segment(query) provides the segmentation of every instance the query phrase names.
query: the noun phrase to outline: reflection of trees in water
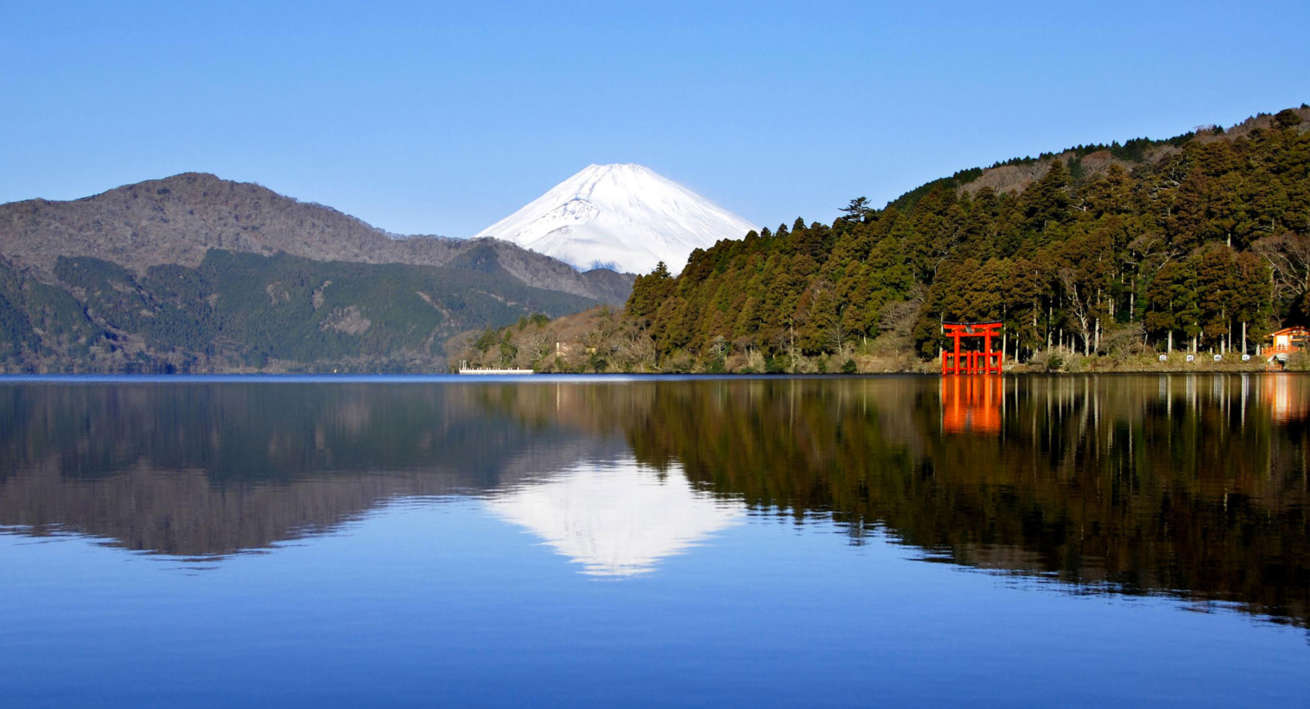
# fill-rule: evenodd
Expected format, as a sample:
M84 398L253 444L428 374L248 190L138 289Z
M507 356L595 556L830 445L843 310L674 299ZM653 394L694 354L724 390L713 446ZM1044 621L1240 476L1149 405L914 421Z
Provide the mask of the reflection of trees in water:
M0 524L69 529L114 539L128 548L192 555L231 553L326 529L395 497L499 489L590 460L612 460L630 449L638 462L661 470L677 464L697 485L760 507L785 507L801 518L819 511L847 523L856 541L868 525L880 525L933 558L1137 592L1159 592L1241 602L1252 611L1310 624L1310 524L1307 520L1309 449L1303 402L1310 400L1310 378L1277 375L1070 378L1011 377L1003 387L998 433L944 431L941 385L935 378L874 378L855 380L717 380L684 382L385 385L222 384L79 386L21 385L0 389Z
M47 470L13 477L0 486L0 514L6 525L24 526L31 535L43 535L68 529L110 539L113 545L139 550L194 557L236 553L327 531L390 499L404 495L444 495L459 491L450 476L409 473L325 477L272 484L239 483L215 487L203 471L134 469L96 480L68 480Z
M595 439L543 425L529 431L515 420L486 411L484 388L467 386L385 386L268 384L23 385L0 388L0 508L0 525L16 525L38 534L65 529L108 538L128 548L183 555L228 554L324 531L396 497L480 491L538 473L537 462L563 466L596 451Z
M478 387L329 384L198 384L32 385L0 388L0 418L14 422L0 433L0 478L50 456L64 476L85 478L110 475L145 462L157 469L203 469L216 485L229 480L287 480L325 473L451 467L470 477L470 484L495 480L502 455L541 437L509 419L486 415Z
M1256 611L1305 623L1310 617L1310 524L1306 520L1308 450L1305 421L1276 425L1258 377L1022 378L1007 381L1001 431L995 435L942 435L936 381L895 379L851 382L771 381L655 385L649 414L624 425L639 461L658 466L677 458L690 478L755 505L828 512L837 520L884 526L904 541L963 564L1053 575L1073 583L1108 583L1125 592L1165 592L1244 602ZM596 422L621 421L625 418L597 411ZM1298 379L1296 395L1310 396L1306 380Z
M799 519L817 511L849 523L857 538L866 525L883 525L901 540L956 563L1055 577L1078 584L1105 584L1128 593L1160 592L1242 602L1255 611L1305 624L1310 618L1310 526L1306 519L1308 455L1305 420L1281 416L1288 402L1310 399L1310 380L1233 376L1115 377L1010 378L1000 401L1000 429L995 434L947 432L941 407L942 389L937 379L755 380L547 386L501 391L487 405L538 425L548 421L565 422L598 431L623 430L639 461L659 468L679 462L691 480L759 507L786 507Z

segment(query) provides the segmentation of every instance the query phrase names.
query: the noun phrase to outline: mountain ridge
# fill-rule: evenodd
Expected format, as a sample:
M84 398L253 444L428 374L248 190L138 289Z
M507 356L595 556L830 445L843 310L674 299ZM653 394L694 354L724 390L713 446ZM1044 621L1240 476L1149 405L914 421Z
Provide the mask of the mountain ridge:
M954 186L959 192L976 195L985 188L997 193L1019 193L1044 176L1056 160L1066 163L1079 179L1088 179L1104 174L1114 167L1129 171L1143 165L1154 164L1178 153L1184 144L1190 142L1201 144L1232 141L1249 136L1254 131L1268 131L1279 127L1279 114L1258 113L1226 129L1216 124L1199 126L1193 130L1167 138L1139 137L1120 142L1086 144L1066 148L1057 152L1042 152L1035 157L1031 155L998 161L988 166L959 170L951 176L927 182L890 200L886 206L903 207L927 191L940 186ZM1297 129L1303 133L1310 130L1310 106L1303 104L1298 108L1289 108L1279 112L1283 117L1296 116L1302 120Z
M432 236L397 237L330 207L291 199L257 184L228 181L206 173L186 173L116 188L68 202L37 199L0 205L0 371L55 373L96 372L200 372L446 371L445 342L462 332L502 326L540 314L556 316L626 299L634 277L603 270L582 273L565 263L503 241Z
M444 266L466 250L486 246L485 242L433 235L394 235L326 205L296 200L255 183L226 180L208 173L189 172L125 185L74 200L56 201L39 198L0 204L0 252L23 267L34 269L39 279L49 282L58 258L87 256L121 264L141 275L152 265L199 266L209 248L272 256L279 252L315 260ZM581 296L605 303L621 303L629 290L631 278L622 274L582 273L560 262L503 241L492 245L508 273L529 286Z

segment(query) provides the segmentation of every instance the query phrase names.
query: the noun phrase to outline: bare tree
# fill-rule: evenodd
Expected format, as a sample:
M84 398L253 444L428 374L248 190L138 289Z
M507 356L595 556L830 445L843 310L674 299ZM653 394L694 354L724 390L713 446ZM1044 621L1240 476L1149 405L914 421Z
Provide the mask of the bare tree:
M1069 311L1078 322L1084 345L1084 355L1091 355L1091 329L1092 325L1091 304L1085 301L1079 295L1076 275L1071 268L1066 267L1059 270L1059 277L1070 305Z
M1280 235L1261 238L1252 244L1252 250L1263 258L1272 269L1274 295L1276 299L1295 300L1302 298L1310 291L1310 236L1287 232Z

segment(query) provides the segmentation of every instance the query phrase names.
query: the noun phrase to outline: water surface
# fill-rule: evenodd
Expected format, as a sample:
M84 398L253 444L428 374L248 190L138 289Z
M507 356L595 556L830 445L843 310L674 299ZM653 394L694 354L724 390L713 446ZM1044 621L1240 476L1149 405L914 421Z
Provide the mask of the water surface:
M0 380L0 692L7 706L286 704L434 704L835 705L970 703L981 705L1304 705L1310 674L1310 523L1307 519L1310 377L1275 375L1087 377L608 380L326 379Z

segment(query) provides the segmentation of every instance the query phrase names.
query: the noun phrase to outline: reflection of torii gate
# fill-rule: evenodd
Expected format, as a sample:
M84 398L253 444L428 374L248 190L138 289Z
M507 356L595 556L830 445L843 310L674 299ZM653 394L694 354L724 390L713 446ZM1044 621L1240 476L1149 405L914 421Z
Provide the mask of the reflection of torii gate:
M953 339L953 351L942 351L942 374L1001 374L1003 353L992 349L993 337L1001 334L1002 322L988 322L986 323L943 323L943 329L945 334ZM983 351L962 351L960 340L965 337L979 337L983 339Z
M941 417L943 433L952 434L967 432L994 434L1000 432L1003 416L1004 378L999 376L981 376L977 377L950 377L940 379Z

